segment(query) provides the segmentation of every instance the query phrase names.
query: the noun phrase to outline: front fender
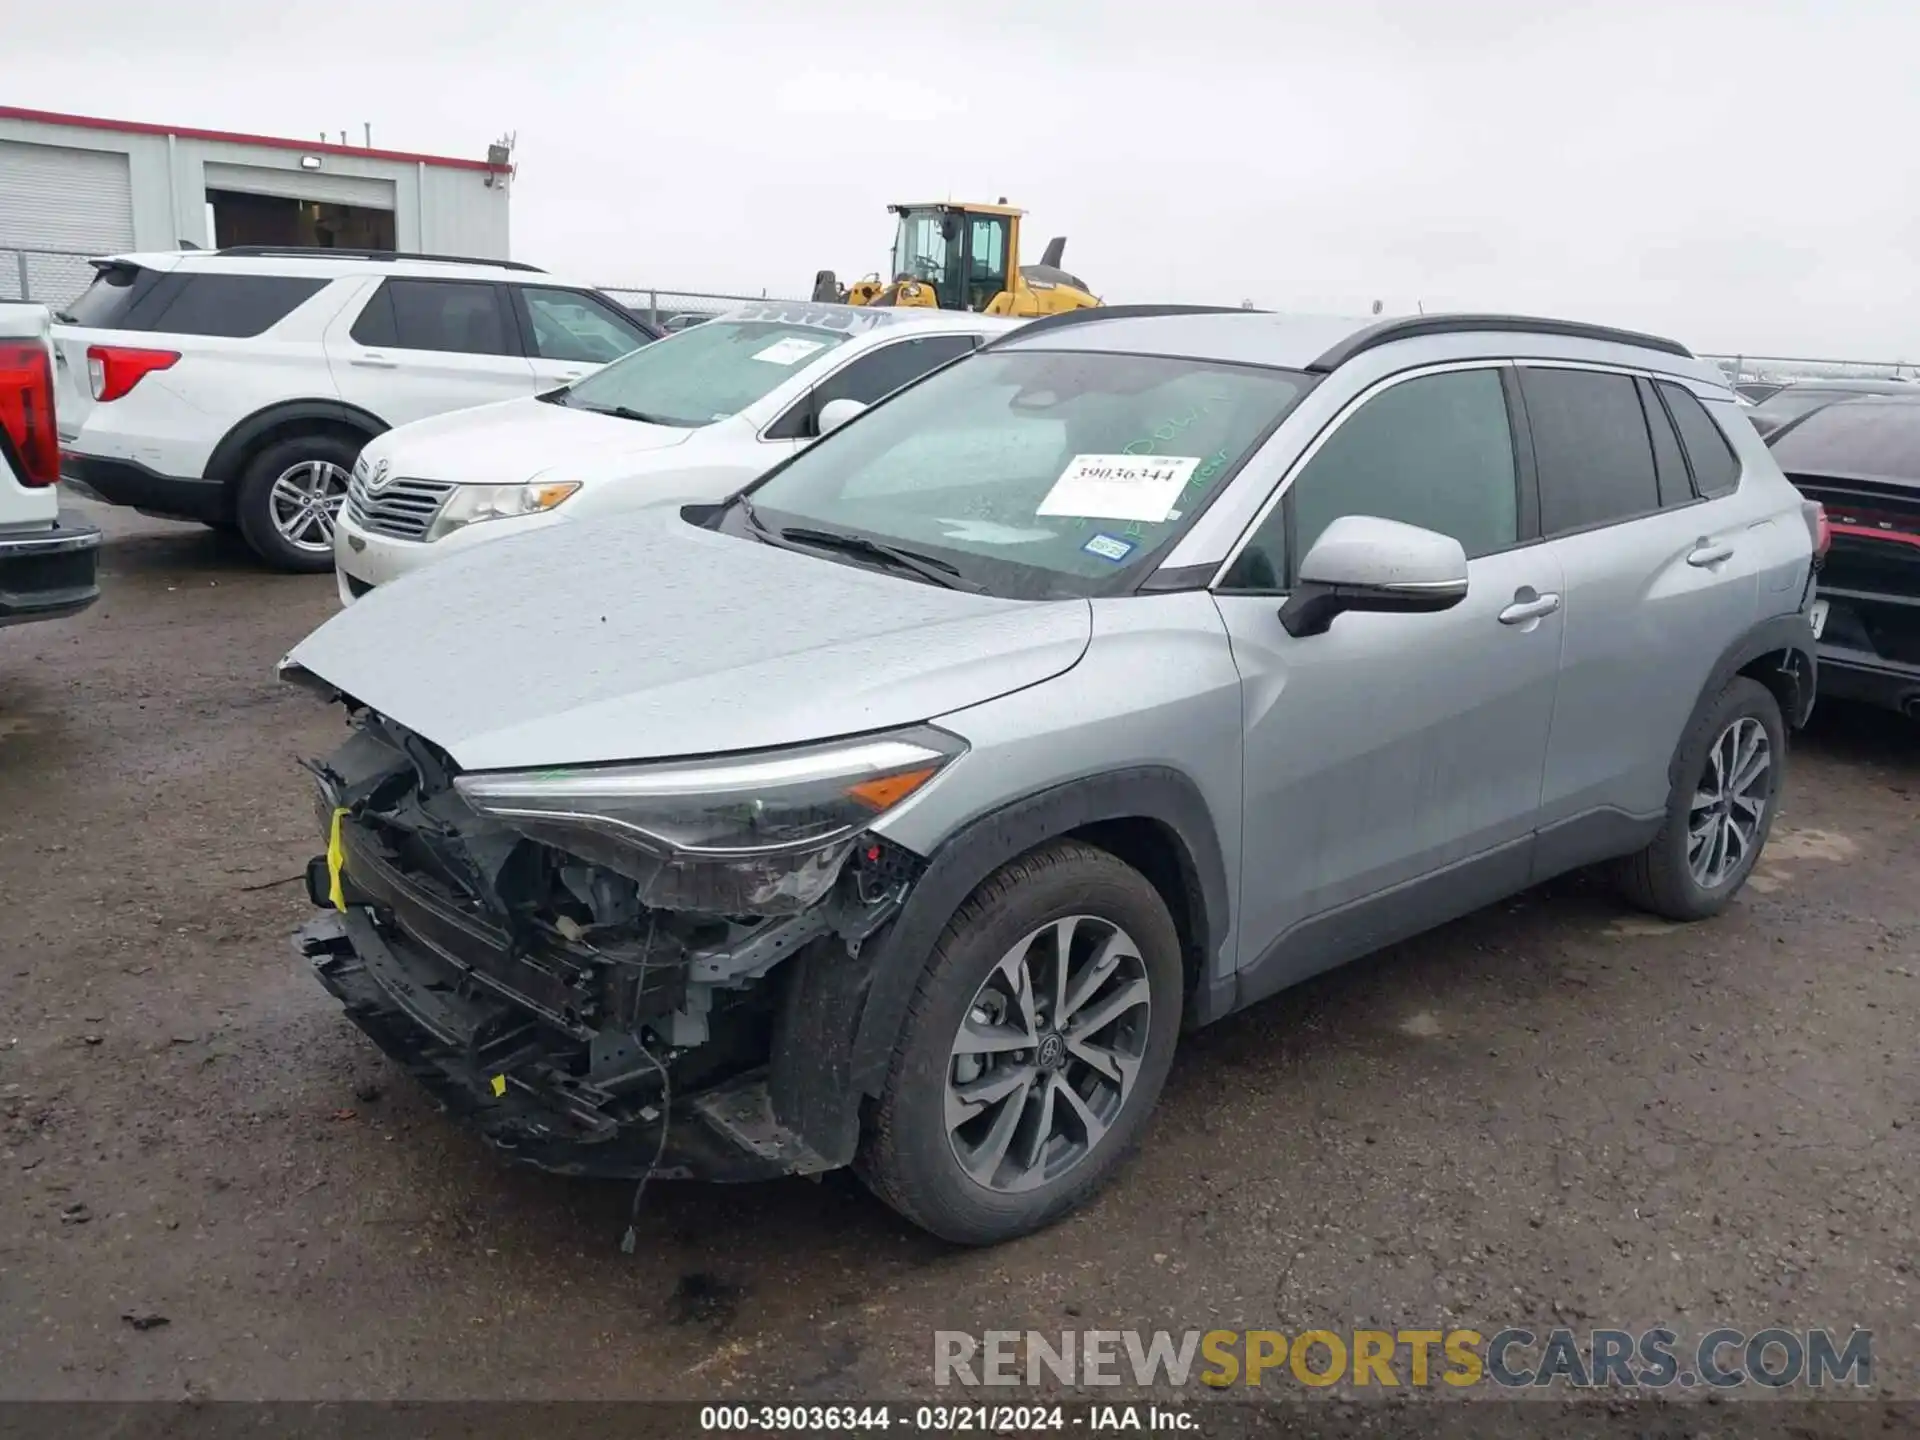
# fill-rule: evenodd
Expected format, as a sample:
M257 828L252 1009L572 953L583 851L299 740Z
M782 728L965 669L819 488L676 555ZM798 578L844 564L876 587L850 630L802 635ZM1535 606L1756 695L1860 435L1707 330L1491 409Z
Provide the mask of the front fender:
M1194 935L1201 961L1195 1005L1200 1021L1216 1017L1207 996L1229 920L1229 891L1224 857L1211 813L1192 779L1167 767L1133 767L1080 778L1024 797L965 825L936 850L900 912L877 943L877 955L854 1046L853 1084L866 1094L878 1094L911 995L938 935L969 894L1003 865L1047 841L1104 821L1143 819L1160 823L1177 839Z
M936 941L965 898L1002 866L1045 842L1107 821L1155 821L1175 838L1197 972L1189 998L1189 1024L1205 1024L1232 1008L1232 977L1220 975L1219 953L1229 929L1229 893L1225 861L1211 813L1194 781L1175 769L1147 765L1100 773L1029 794L967 824L937 847L894 918L855 955L826 940L795 960L774 1050L772 1086L779 1117L832 1163L847 1163L857 1148L861 1100L881 1093L912 995Z

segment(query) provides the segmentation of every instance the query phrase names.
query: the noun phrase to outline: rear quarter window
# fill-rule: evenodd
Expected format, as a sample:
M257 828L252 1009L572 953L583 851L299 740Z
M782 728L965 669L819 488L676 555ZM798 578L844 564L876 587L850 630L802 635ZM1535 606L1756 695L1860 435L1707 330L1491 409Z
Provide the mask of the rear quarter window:
M1692 472L1695 488L1701 496L1711 498L1730 494L1739 487L1740 465L1725 435L1699 400L1687 388L1662 380L1657 384L1678 432Z
M182 276L174 297L146 328L181 335L251 338L264 333L331 282L324 279L264 275L203 273Z

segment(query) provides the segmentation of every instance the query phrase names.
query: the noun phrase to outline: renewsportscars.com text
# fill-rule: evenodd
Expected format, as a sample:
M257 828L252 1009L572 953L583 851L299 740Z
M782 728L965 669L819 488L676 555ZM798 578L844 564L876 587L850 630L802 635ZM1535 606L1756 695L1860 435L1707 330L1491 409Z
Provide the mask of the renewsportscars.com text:
M1671 1329L1587 1331L1510 1327L1488 1334L1466 1329L1252 1331L935 1331L934 1380L937 1386L1160 1386L1259 1387L1265 1385L1416 1387L1494 1386L1511 1389L1625 1387L1871 1387L1873 1335L1867 1330L1714 1329L1687 1341Z

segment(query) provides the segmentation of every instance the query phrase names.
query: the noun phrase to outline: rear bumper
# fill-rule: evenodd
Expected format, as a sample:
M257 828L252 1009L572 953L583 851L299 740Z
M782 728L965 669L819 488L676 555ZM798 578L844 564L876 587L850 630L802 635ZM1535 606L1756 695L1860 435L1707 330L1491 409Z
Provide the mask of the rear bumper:
M1920 716L1920 596L1904 585L1899 590L1866 588L1858 581L1874 577L1855 574L1852 586L1835 586L1823 574L1819 594L1829 607L1818 646L1819 684L1821 695ZM1920 570L1908 569L1899 579L1920 578Z
M0 534L0 626L66 617L82 611L99 598L97 567L100 531L91 525L56 522L52 529L16 535Z
M358 906L311 921L296 934L296 947L308 958L320 983L344 1004L348 1017L449 1111L469 1123L507 1159L563 1175L633 1179L644 1175L732 1182L766 1179L833 1168L776 1121L765 1071L749 1073L688 1096L674 1095L664 1114L653 1104L634 1110L608 1103L588 1087L501 1045L527 1018L470 983L462 986L457 970L427 950L385 933Z
M1920 720L1920 666L1887 660L1858 649L1823 644L1819 649L1819 686L1822 697L1850 701L1902 712Z
M226 487L219 481L165 475L135 461L62 451L61 463L62 479L78 491L109 504L123 506L161 517L213 522L227 518L231 510Z

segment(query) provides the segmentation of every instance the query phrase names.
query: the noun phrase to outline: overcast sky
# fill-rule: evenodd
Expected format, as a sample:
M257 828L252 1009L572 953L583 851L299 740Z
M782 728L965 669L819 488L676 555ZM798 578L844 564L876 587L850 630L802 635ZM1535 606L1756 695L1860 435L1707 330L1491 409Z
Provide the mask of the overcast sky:
M1311 5L1237 0L989 0L915 7L896 0L701 0L670 5L594 0L538 7L515 0L97 0L83 8L14 0L0 49L0 94L8 103L145 121L304 136L372 123L375 145L478 157L500 133L515 132L514 256L598 283L805 295L819 267L853 275L884 265L894 200L1007 198L1029 211L1025 259L1065 233L1068 264L1109 301L1187 300L1309 310L1479 308L1568 315L1668 332L1702 350L1920 360L1920 190L1911 156L1920 135L1920 7L1889 0L1618 0L1604 4L1479 0L1349 0Z

